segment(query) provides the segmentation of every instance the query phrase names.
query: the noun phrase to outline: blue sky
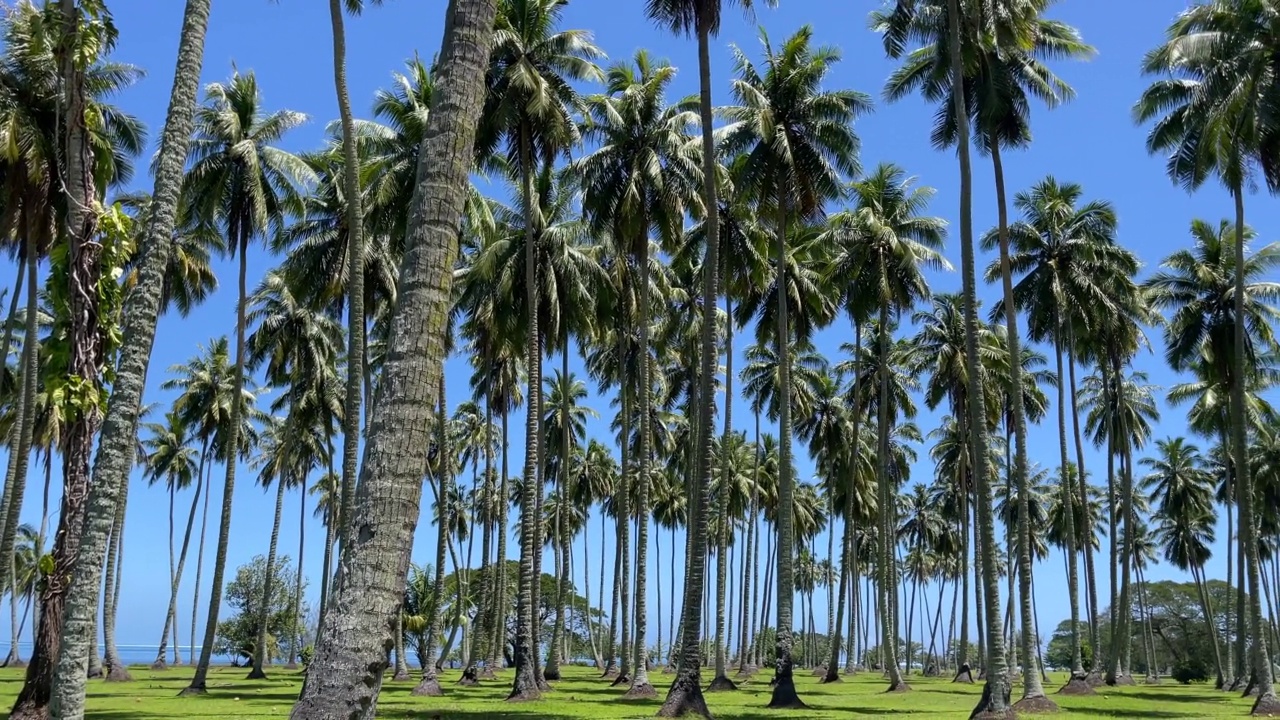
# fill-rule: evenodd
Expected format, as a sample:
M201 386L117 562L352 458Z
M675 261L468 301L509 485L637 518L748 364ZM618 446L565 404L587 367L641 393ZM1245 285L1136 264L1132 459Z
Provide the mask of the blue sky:
M1227 194L1212 186L1190 196L1166 180L1162 159L1146 155L1145 129L1134 126L1130 109L1146 82L1138 73L1141 55L1160 41L1168 21L1187 4L1182 0L1115 3L1102 0L1066 0L1051 15L1075 25L1099 53L1089 62L1055 64L1055 69L1078 90L1078 98L1058 110L1033 109L1034 145L1004 160L1011 194L1048 175L1082 184L1087 198L1113 201L1120 218L1120 240L1143 260L1145 276L1169 252L1188 243L1187 226L1194 216L1216 221L1232 212ZM778 42L804 24L813 24L816 43L839 47L844 55L829 77L828 88L854 88L876 97L875 112L857 121L864 169L891 160L938 190L931 212L954 221L958 211L958 171L953 153L932 150L928 132L935 109L913 98L891 105L879 98L883 82L893 68L866 17L879 3L823 0L783 0L779 9L762 9L752 21L729 9L721 36L712 43L712 60L716 102L727 102L734 43L753 58L759 58L758 25ZM311 122L289 135L283 146L295 152L317 147L337 111L333 91L327 3L296 0L222 0L215 4L206 46L204 81L224 80L234 68L256 71L267 109L287 108L308 113ZM373 96L415 52L428 60L438 50L443 2L389 0L348 23L349 80L356 114L368 118ZM154 644L157 639L168 593L165 551L167 503L163 493L146 489L136 472L127 521L124 599L119 616L119 641L126 644ZM176 0L113 0L110 5L121 31L116 59L145 67L148 77L118 99L123 107L140 117L158 139L168 98L183 3ZM644 47L680 68L670 100L698 90L695 43L659 32L644 18L642 1L575 0L565 11L564 27L590 29L613 63ZM216 265L223 286L211 300L185 320L172 315L161 320L146 401L167 405L173 396L159 389L167 367L193 356L197 345L234 329L234 266L224 259ZM242 467L236 490L228 572L267 548L273 499L254 484L255 473ZM1036 572L1041 622L1046 632L1067 615L1066 584L1061 557L1054 556ZM995 204L989 161L975 154L974 230L980 233L995 223ZM1280 220L1271 197L1256 194L1245 201L1249 219L1265 242L1280 236ZM1049 423L1030 430L1030 460L1049 467L1057 466L1056 429ZM314 596L320 585L320 524L308 519L306 569ZM1163 365L1159 336L1152 336L1157 350L1136 361L1163 388L1180 380ZM593 522L590 531L593 599L601 549L612 559L613 534ZM446 368L449 397L454 403L468 395L466 360L455 357ZM842 320L818 335L818 348L834 361L851 332ZM297 494L288 497L282 528L282 553L297 552ZM435 536L426 507L413 554L415 562L432 561ZM1183 412L1163 405L1163 416L1154 436L1185 433ZM250 285L277 261L260 248L250 253ZM671 563L651 552L650 579L660 570L664 595L671 588ZM934 291L959 291L958 272L931 274ZM920 448L921 461L913 468L912 482L928 482L933 475L926 448ZM183 628L189 624L192 568L190 561L180 601ZM22 520L39 522L39 491L28 492ZM750 431L750 408L737 398L733 416L739 429ZM519 463L524 445L513 420L512 464ZM1089 450L1085 459L1096 478L1105 469L1100 455ZM954 227L945 253L959 267L958 234ZM917 421L925 433L937 425L938 416L923 409ZM1099 596L1106 603L1105 554L1100 557ZM1149 571L1151 580L1177 576L1163 564ZM594 438L608 438L606 419L590 426ZM812 462L800 457L800 480L812 479ZM592 404L604 417L610 414L607 398L593 397ZM1221 576L1225 554L1211 564L1210 576ZM214 522L221 484L221 470L215 472ZM986 286L980 291L989 306L998 290ZM11 283L12 269L4 266L0 276ZM825 618L825 602L820 596L816 613ZM668 554L670 538L664 534L662 556ZM208 568L201 600L208 597ZM663 597L663 626L670 607ZM825 553L826 537L816 541Z

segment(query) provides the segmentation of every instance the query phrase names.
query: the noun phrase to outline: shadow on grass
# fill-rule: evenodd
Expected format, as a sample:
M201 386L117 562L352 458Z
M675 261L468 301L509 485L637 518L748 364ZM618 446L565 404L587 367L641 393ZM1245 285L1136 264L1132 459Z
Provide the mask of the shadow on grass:
M1191 695L1180 695L1176 693L1165 693L1142 690L1141 691L1121 692L1115 695L1122 697L1140 699L1154 702L1171 703L1205 702L1209 703L1229 701L1240 697L1238 693L1229 692L1209 691L1201 694Z

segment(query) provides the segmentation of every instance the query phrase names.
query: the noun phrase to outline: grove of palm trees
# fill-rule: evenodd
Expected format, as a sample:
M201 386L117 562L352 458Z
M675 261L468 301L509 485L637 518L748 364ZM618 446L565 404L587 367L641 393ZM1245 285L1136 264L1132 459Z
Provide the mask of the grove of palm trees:
M1280 0L1104 5L1094 0L883 0L879 3L689 0L505 0L280 2L13 0L0 5L0 433L6 470L0 505L0 594L10 619L0 694L12 720L278 716L317 720L387 717L1015 717L1041 713L1186 718L1280 715L1280 241L1280 72ZM1086 71L1140 39L1154 38L1137 62Z

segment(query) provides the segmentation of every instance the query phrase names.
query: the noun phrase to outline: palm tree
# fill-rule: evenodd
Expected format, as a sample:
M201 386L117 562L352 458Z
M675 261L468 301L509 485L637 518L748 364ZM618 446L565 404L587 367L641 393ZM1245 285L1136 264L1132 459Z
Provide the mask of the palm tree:
M373 705L386 664L386 621L402 603L408 558L411 517L417 516L429 443L425 436L442 372L458 231L473 157L474 133L483 104L484 75L496 9L494 0L455 0L444 37L437 88L447 97L457 99L431 115L419 157L417 186L410 203L405 235L406 252L396 308L388 321L388 339L381 381L412 392L386 394L370 414L366 449L367 487L352 511L351 521L367 524L371 535L353 540L344 559L346 569L333 589L333 611L326 615L306 685L292 715L301 718L358 713ZM372 603L381 610L375 613L354 610ZM338 630L360 625L359 632ZM420 429L413 433L402 432L407 427Z
M1244 264L1239 266L1233 247L1240 239L1253 237L1247 226L1233 239L1225 220L1217 228L1199 219L1191 225L1194 247L1171 254L1161 264L1161 269L1145 283L1152 307L1170 312L1164 328L1165 359L1176 370L1195 369L1210 396L1203 397L1189 419L1201 430L1216 427L1223 447L1231 447L1230 434L1234 421L1234 385L1241 385L1247 403L1251 381L1264 355L1275 346L1274 324L1280 315L1273 304L1280 298L1280 284L1265 279L1280 263L1280 244L1274 243L1244 257ZM1228 515L1229 526L1238 524L1241 559L1247 559L1243 518L1246 508L1244 474L1233 471L1239 464L1232 459L1226 502L1236 501L1238 518ZM1242 668L1233 668L1233 660L1243 659L1244 615L1242 611L1236 659L1228 652L1225 663L1228 684ZM1234 335L1237 324L1244 328L1243 376L1237 374L1235 364L1236 347ZM1235 275L1241 276L1246 292L1244 304L1237 308L1234 299ZM1238 587L1238 609L1243 610L1245 587L1242 577ZM1189 388L1176 388L1170 393L1172 399L1184 398ZM1246 418L1254 413L1253 408L1245 407Z
M196 113L196 133L192 141L192 162L183 189L183 201L189 213L205 222L222 225L230 254L239 256L236 338L232 397L239 395L243 387L246 358L245 336L248 295L246 285L248 247L254 239L281 228L286 215L300 210L298 187L314 176L301 159L274 146L288 131L305 122L306 116L288 110L264 113L255 75L235 73L227 83L214 83L206 88L206 102ZM226 462L224 492L208 617L201 653L193 679L184 693L204 694L220 604L230 526L236 462ZM232 403L229 421L232 456L239 446L240 404Z
M1214 649L1214 659L1220 687L1225 678L1216 627L1204 585L1203 569L1210 556L1209 544L1213 543L1215 518L1213 506L1212 478L1205 468L1205 461L1197 446L1180 437L1156 440L1157 456L1144 458L1139 462L1150 471L1141 481L1143 487L1157 504L1157 539L1163 546L1165 558L1181 570L1191 572L1199 594L1210 640Z
M497 27L489 68L482 126L477 139L477 155L487 157L504 144L509 165L520 178L524 236L526 307L527 314L526 362L529 369L523 508L521 522L521 587L516 660L517 672L511 699L537 697L541 684L537 664L534 596L540 544L536 544L535 506L542 455L539 437L542 338L538 324L539 295L537 283L538 267L535 183L540 168L579 139L572 115L581 102L569 81L598 80L601 73L592 60L603 55L585 31L560 31L555 29L563 10L564 0L500 0Z
M1032 340L1053 342L1057 363L1060 469L1068 466L1066 407L1067 379L1063 370L1064 354L1074 353L1075 339L1083 334L1101 334L1097 327L1110 316L1122 315L1130 304L1131 278L1137 269L1136 257L1115 243L1116 219L1114 208L1105 201L1093 201L1077 206L1084 190L1075 183L1060 183L1050 176L1015 197L1014 205L1024 216L1007 230L1014 251L1009 259L1010 272L1021 275L1012 289L1013 307L1028 313L1028 335ZM1068 569L1073 607L1073 644L1078 644L1078 581L1075 555L1070 544L1067 549L1072 559ZM983 245L998 243L998 233L987 233ZM1090 622L1091 644L1098 648L1095 623ZM1003 271L994 266L987 270L990 279ZM1003 303L994 308L997 315L1005 314L1007 309ZM1087 575L1091 553L1085 552ZM1082 674L1083 663L1072 672ZM1074 369L1074 355L1067 358ZM1085 534L1091 534L1086 523Z
M150 485L165 482L169 497L170 600L156 659L153 665L153 669L167 669L165 656L171 629L175 638L174 649L175 664L181 662L177 636L177 597L203 483L199 465L199 451L193 445L191 431L178 413L172 411L166 414L165 423L147 423L146 428L150 437L142 441L146 453L146 476ZM177 492L191 487L194 480L195 485L183 539L175 568L173 542L174 520L174 500Z
M1112 371L1109 383L1098 374L1085 379L1078 399L1088 410L1086 428L1097 447L1106 444L1109 455L1119 458L1122 481L1119 494L1109 493L1112 502L1124 507L1124 541L1131 544L1136 534L1133 504L1133 453L1144 446L1151 433L1150 422L1158 420L1159 414L1155 404L1153 388L1146 384L1147 377L1144 373L1135 371L1126 376ZM1128 638L1131 600L1129 581L1133 549L1127 545L1118 556L1122 568L1118 609L1112 613L1119 620L1112 628L1111 638ZM1121 654L1113 640L1107 671L1107 682L1114 685L1123 674L1120 666ZM1116 552L1119 531L1113 519L1109 529L1112 540L1112 567L1117 565Z
M869 97L853 91L820 91L821 82L841 56L835 48L812 48L812 29L805 25L775 52L766 34L761 33L766 65L763 76L741 50L735 49L737 76L733 83L736 105L722 110L730 124L724 128L721 151L730 157L744 154L736 173L742 187L761 200L761 208L776 215L774 275L777 307L775 341L783 399L779 406L779 433L780 443L778 583L777 680L769 707L804 707L795 691L791 662L794 538L791 520L794 490L790 475L791 455L790 360L788 353L792 333L787 312L788 221L805 221L821 213L824 201L841 195L840 176L857 174L859 143L851 125L856 116L870 109Z
M718 189L710 59L710 39L720 31L723 0L649 0L646 5L647 16L672 33L696 36L699 56L699 124L701 129L702 189L706 239L704 259L702 263L701 312L699 348L697 428L711 428L714 411L713 385L716 370L714 321L719 285L717 275L720 269L720 241ZM710 500L707 496L711 483L712 437L710 432L700 432L698 438L691 496L690 516L690 562L687 568L684 606L687 611L682 621L680 670L659 713L663 717L676 717L691 713L709 717L700 683L700 598L704 591L707 541L706 510ZM737 0L750 13L753 0Z
M645 51L637 51L632 64L617 63L607 71L606 94L588 97L584 139L601 143L597 150L575 162L569 170L578 176L583 190L583 205L595 232L610 235L619 246L619 254L637 267L638 311L634 320L639 329L639 342L643 353L639 393L640 437L637 485L639 502L636 568L635 648L629 649L636 667L626 698L657 697L648 679L644 651L647 629L646 578L652 466L652 432L649 426L653 380L649 348L652 302L650 295L650 231L657 230L659 240L670 250L680 238L685 212L700 210L695 189L699 171L695 147L687 132L697 117L691 112L666 105L665 92L677 72L669 63L652 61Z
M364 373L366 317L364 303L364 223L355 126L347 83L346 60L346 41L343 9L358 16L364 8L364 0L330 0L329 5L333 46L334 75L342 132L343 176L343 195L346 205L348 245L346 255L348 317L347 370L343 434L342 497L343 517L349 517L355 490L361 420L361 389ZM381 4L381 0L370 0L371 5Z
M595 411L583 404L588 394L586 385L571 373L556 372L547 382L547 411L543 419L548 447L560 447L562 452L548 459L544 474L556 483L558 506L555 511L554 525L559 531L550 540L556 544L562 565L554 570L559 581L556 602L556 613L546 667L549 679L558 679L559 658L566 621L566 593L571 592L567 554L570 548L571 533L567 521L571 499L577 481L571 458L583 451L581 446L586 440L586 419L598 416Z
M878 314L879 392L877 397L879 452L879 521L881 588L896 587L893 571L893 516L888 469L889 457L887 448L890 426L889 386L891 373L889 336L891 325L900 313L930 296L928 286L921 272L926 268L941 270L951 268L940 253L945 233L945 220L922 215L933 193L932 188L916 188L902 169L891 164L882 164L867 177L851 185L856 202L855 209L832 218L830 232L853 236L839 244L848 249L836 270L852 284L865 284L875 288L869 302ZM898 667L895 643L887 643L887 664L891 690L905 689ZM897 634L887 624L892 617L885 606L880 608L886 638Z
M965 48L978 50L994 38L986 31L992 23L990 18L967 12L963 18L961 8L970 9L959 0L938 0L921 4L912 0L896 0L888 17L880 13L873 22L883 32L886 53L893 58L900 58L906 51L909 39L921 39L945 50L950 77L949 108L945 103L938 114L953 119L960 174L960 232L966 375L973 384L967 393L965 414L971 455L978 458L986 455L985 426L983 422L984 394L980 385L979 327L977 304L972 217L972 179L970 139L970 101L977 93L967 87ZM988 633L987 683L974 715L989 713L1002 716L1008 708L1009 686L1005 671L1003 639L1000 635L998 613L991 612L987 618ZM984 594L989 607L998 599L998 579L994 571L995 553L994 518L991 494L985 465L978 465L974 474L977 497L976 510L981 533L980 558L983 564ZM921 32L917 18L933 19L924 23L931 32ZM935 135L935 144L945 145L945 140Z
M1253 167L1260 166L1270 189L1280 188L1280 169L1270 155L1280 137L1271 119L1271 49L1276 41L1269 3L1258 0L1217 0L1191 7L1170 25L1167 42L1145 55L1144 72L1168 76L1152 83L1136 104L1134 114L1138 122L1156 121L1146 143L1150 153L1170 152L1167 171L1171 179L1190 191L1198 188L1211 175L1217 175L1234 199L1235 211L1233 310L1231 353L1217 356L1232 375L1228 383L1232 400L1231 444L1241 537L1250 586L1257 589L1259 566L1252 482L1247 461L1245 381L1248 365L1248 335L1243 318L1247 313L1244 194ZM1253 639L1253 668L1270 668L1258 592L1249 593L1249 633ZM1280 712L1280 705L1269 673L1256 671L1258 696L1252 711L1256 714Z

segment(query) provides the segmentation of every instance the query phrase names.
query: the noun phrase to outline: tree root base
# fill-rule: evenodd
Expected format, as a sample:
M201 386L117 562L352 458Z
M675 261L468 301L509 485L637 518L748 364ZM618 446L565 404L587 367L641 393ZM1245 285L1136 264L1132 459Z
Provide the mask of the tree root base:
M602 679L610 679L615 677L620 673L616 667L606 667L606 668L600 677Z
M547 693L552 692L553 688L547 681L545 677L539 679L538 684L538 689L540 693Z
M827 672L827 668L825 665L821 665L814 668L811 673L813 677L821 678L826 676Z
M105 681L111 683L126 683L133 682L133 678L125 666L121 665L112 667L105 675Z
M966 662L960 666L952 681L954 683L965 683L972 684L974 680L972 669Z
M675 674L675 667L671 665L667 665L661 668L661 674L666 675L670 675Z
M246 677L246 680L263 680L268 678L265 672L259 668L253 668Z
M1251 716L1275 717L1280 715L1280 699L1273 692L1272 694L1260 695L1256 700L1251 711Z
M493 669L485 667L478 674L478 679L484 681L493 681L497 679L497 676Z
M735 682L724 676L716 676L704 691L706 692L731 692L739 689Z
M622 684L629 684L631 681L629 674L618 672L613 678L614 678L611 683L611 687L616 687Z
M1091 672L1085 678L1090 687L1097 688L1105 684L1105 676L1099 672Z
M558 667L544 669L543 676L545 681L558 681L562 679L560 671Z
M839 683L843 681L842 680L839 673L827 673L818 681L822 684Z
M1131 674L1124 674L1116 677L1115 680L1114 685L1119 686L1134 686L1136 683Z
M620 697L625 700L644 700L657 699L658 694L655 688L650 684L646 682L639 684L634 684Z
M900 680L896 683L891 683L885 691L887 693L903 693L910 692L911 688L905 680Z
M1144 684L1151 685L1156 685L1161 683L1161 679L1157 676L1147 675L1144 680Z
M506 701L515 703L536 701L541 699L541 693L535 687L520 691L513 691L506 699Z
M771 709L781 709L804 710L809 708L799 697L796 691L794 681L788 675L785 682L777 682L774 687L770 701L767 707Z
M425 676L411 692L411 695L419 697L440 697L444 694L437 678L426 678Z
M150 665L149 669L153 671L166 671L170 668L167 662L163 660L157 660Z
M458 682L459 685L466 687L471 687L479 684L479 680L477 671L475 667L467 667L463 672Z
M657 713L657 717L678 718L694 716L710 719L711 715L700 689L695 685L690 689L682 688L678 690L674 687Z
M1031 697L1024 697L1012 706L1013 711L1020 713L1037 714L1058 712L1059 708L1057 704L1047 697L1043 695Z
M1248 683L1243 690L1242 697L1257 697L1258 693L1258 688L1256 683L1251 677Z
M1085 676L1076 674L1063 686L1058 690L1058 694L1079 696L1096 695L1095 687L1090 684Z
M192 685L185 688L179 693L179 697L202 696L207 695L207 689L203 685L199 686Z

